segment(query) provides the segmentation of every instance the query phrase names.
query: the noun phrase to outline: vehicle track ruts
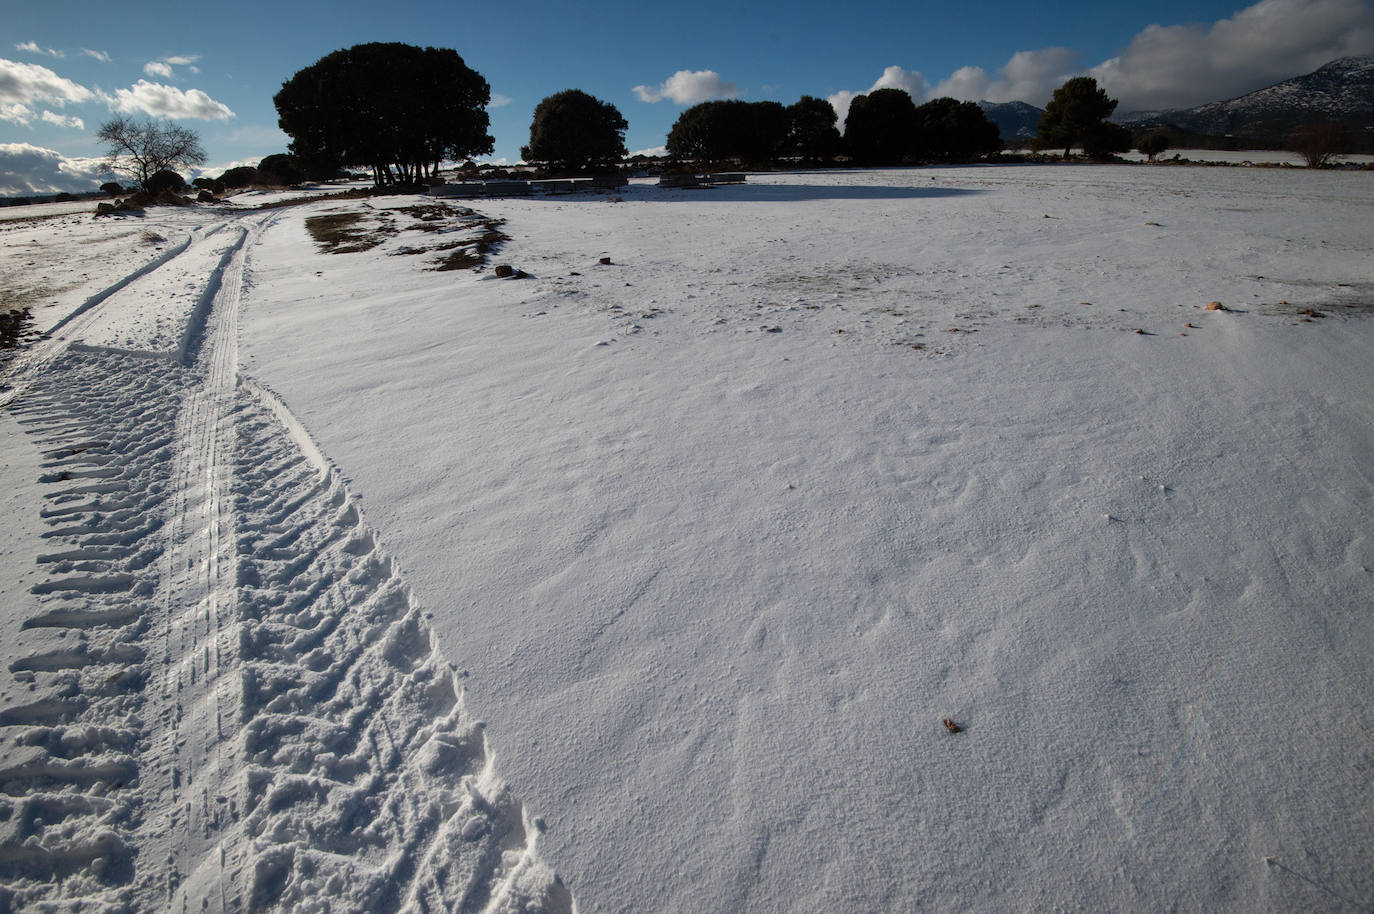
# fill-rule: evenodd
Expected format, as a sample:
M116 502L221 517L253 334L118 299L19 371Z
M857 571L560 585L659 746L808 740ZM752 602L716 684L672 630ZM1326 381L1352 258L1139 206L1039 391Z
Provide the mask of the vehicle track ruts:
M12 411L45 452L47 579L34 587L33 647L11 670L34 696L0 711L0 909L223 911L574 911L571 895L534 852L538 829L496 774L482 724L465 714L458 679L439 653L426 619L334 469L280 399L237 373L237 317L245 258L275 214L254 216L209 276L177 351L161 356L70 346L53 339L29 364Z

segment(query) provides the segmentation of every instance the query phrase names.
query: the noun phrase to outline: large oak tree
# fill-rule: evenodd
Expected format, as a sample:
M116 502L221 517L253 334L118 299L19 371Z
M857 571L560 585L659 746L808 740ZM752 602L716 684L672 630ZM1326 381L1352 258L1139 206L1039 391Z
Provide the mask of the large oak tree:
M288 79L274 98L281 129L292 138L291 151L313 175L347 166L371 167L376 185L419 182L436 170L440 161L463 159L492 152L493 144L486 107L490 100L490 88L484 77L468 67L455 50L394 43L366 43L331 53Z
M535 109L530 130L530 143L520 151L525 161L545 163L558 170L577 171L614 164L627 155L623 134L629 125L616 107L577 89L569 89L544 98Z

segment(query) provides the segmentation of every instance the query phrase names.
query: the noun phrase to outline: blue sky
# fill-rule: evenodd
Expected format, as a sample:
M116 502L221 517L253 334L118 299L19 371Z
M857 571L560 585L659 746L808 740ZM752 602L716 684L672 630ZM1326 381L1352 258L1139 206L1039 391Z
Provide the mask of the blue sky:
M538 100L561 89L580 88L616 105L630 124L626 143L632 151L658 147L681 110L713 96L792 102L804 94L828 98L843 112L852 96L884 85L905 88L919 101L939 95L1044 104L1053 88L1071 75L1093 74L1128 110L1189 105L1230 97L1315 68L1338 55L1374 52L1374 0L1261 0L1257 4L1164 0L1143 5L1066 0L1052 11L1042 4L996 0L966 4L879 1L855 8L833 3L727 3L711 0L676 6L595 1L577 9L538 1L514 6L485 3L240 2L202 13L157 3L11 2L0 44L0 194L47 189L83 175L100 150L93 134L113 110L173 116L202 134L211 170L286 149L271 99L284 80L330 51L373 40L455 48L493 87L491 118L497 158L516 160Z

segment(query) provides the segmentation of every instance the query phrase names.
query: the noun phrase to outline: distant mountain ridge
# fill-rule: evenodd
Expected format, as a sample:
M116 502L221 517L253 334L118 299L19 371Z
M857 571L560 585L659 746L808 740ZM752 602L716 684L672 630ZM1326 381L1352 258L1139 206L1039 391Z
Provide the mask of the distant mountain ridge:
M1335 60L1306 75L1295 77L1235 98L1185 109L1130 112L1112 119L1123 125L1135 128L1172 127L1192 133L1214 136L1281 138L1306 124L1339 120L1359 128L1374 129L1374 56L1366 55Z
M1045 110L1024 102L1018 101L1003 103L995 103L984 100L977 103L984 113L998 128L1004 143L1015 144L1029 140L1037 134L1039 119Z

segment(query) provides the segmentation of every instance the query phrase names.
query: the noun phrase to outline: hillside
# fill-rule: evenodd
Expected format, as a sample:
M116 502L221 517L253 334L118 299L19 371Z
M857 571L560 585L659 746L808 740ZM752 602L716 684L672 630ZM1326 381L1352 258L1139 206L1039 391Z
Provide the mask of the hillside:
M1295 129L1306 124L1329 121L1340 121L1374 131L1374 55L1338 59L1309 74L1289 79L1239 97L1186 109L1128 112L1114 119L1125 126L1141 128L1166 126L1201 135L1270 138L1287 136Z
M995 103L984 100L977 102L985 114L998 128L1003 142L1010 145L1020 144L1031 139L1036 135L1040 118L1045 110L1021 101Z

